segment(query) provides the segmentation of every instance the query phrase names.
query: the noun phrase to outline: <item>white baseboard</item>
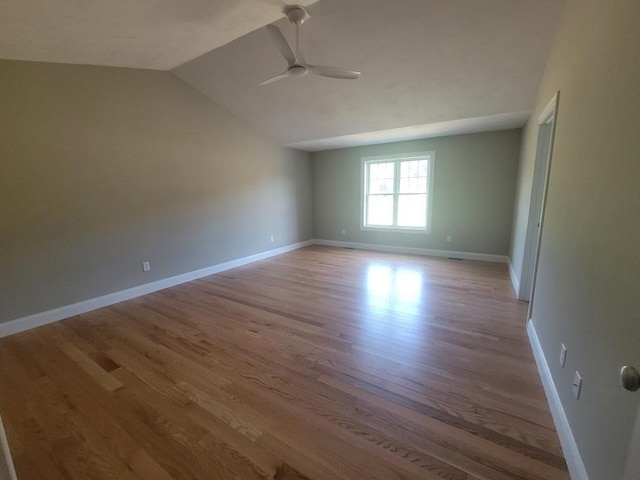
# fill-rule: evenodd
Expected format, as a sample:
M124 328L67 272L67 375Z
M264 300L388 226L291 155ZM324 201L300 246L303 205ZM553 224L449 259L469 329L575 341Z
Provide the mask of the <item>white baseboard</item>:
M515 292L517 297L519 297L520 286L518 277L517 276L514 270L511 259L509 257L508 262L508 264L511 281Z
M260 253L209 267L149 283L68 305L5 322L0 324L0 338L41 326L137 297L237 267L314 244L338 247L406 254L447 257L504 263L508 263L508 256L496 255L395 246L313 239Z
M532 318L527 322L527 331L537 366L544 388L545 392L567 464L569 471L572 480L589 480L589 478L563 407L558 393L552 378L551 372L545 357Z
M12 459L2 420L0 418L0 480L15 480L17 478Z
M393 253L408 254L428 256L434 256L450 258L457 258L469 260L476 260L503 263L508 263L508 257L503 255L497 255L467 252L441 250L387 245L340 241L317 239L314 242L319 245L377 251Z
M5 322L0 324L0 338L64 319L147 294L237 267L314 244L314 240L306 241L286 246L249 256L190 272L134 287L128 289L42 312Z

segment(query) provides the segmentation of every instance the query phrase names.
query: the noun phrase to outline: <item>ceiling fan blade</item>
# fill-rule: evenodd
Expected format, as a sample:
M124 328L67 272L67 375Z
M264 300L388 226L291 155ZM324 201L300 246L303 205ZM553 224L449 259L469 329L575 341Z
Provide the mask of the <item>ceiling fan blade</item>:
M290 75L289 74L289 73L290 72L286 71L281 74L277 75L258 84L258 86L261 86L270 84L280 80Z
M290 67L291 66L299 63L294 51L282 33L279 28L274 25L267 25L267 29L280 52L287 61Z
M339 79L358 79L362 73L360 72L333 67L326 66L312 65L306 65L307 68L313 73L321 76Z

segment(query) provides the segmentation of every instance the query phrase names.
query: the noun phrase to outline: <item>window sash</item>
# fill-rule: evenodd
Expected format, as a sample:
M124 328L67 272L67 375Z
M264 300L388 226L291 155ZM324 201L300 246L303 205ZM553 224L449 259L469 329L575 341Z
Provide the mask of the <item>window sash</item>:
M369 194L366 199L367 205L366 218L366 222L367 226L383 228L389 228L394 226L395 210L395 194ZM386 198L391 196L392 200L391 221L392 222L388 223L379 222L381 223L375 223L371 221L371 214L373 210L371 207L371 199Z

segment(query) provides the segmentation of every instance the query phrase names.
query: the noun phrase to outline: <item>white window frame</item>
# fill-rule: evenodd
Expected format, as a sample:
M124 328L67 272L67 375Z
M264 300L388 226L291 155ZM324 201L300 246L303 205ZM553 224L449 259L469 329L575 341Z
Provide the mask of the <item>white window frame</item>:
M435 164L435 151L423 151L417 152L388 155L369 156L361 157L361 207L360 212L361 218L360 229L366 231L408 232L424 234L431 234ZM396 223L398 215L399 178L400 166L401 162L413 160L428 160L428 170L426 228L390 226L370 226L366 224L367 212L368 180L367 182L368 165L374 163L395 163L394 188L394 223Z

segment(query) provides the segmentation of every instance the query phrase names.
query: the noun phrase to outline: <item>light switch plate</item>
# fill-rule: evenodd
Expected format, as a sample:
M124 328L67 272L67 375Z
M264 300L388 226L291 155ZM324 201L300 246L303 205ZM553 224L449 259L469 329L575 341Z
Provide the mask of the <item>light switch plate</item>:
M582 382L582 378L578 371L576 371L575 374L572 388L573 394L576 399L580 398Z
M565 366L566 360L567 350L566 346L562 343L561 346L559 361L560 363L560 365L563 369Z

